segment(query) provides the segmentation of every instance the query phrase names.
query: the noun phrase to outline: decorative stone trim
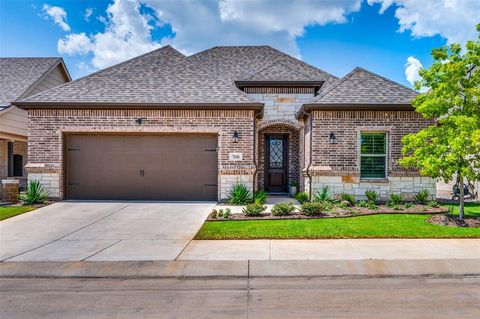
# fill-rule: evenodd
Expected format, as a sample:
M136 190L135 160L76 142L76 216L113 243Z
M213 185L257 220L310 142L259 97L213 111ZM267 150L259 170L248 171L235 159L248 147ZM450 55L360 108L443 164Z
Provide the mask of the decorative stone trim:
M273 120L262 121L260 124L259 123L257 128L259 132L260 131L268 127L273 126L285 126L294 129L299 130L303 127L302 126L298 121L296 122L292 120L275 119Z

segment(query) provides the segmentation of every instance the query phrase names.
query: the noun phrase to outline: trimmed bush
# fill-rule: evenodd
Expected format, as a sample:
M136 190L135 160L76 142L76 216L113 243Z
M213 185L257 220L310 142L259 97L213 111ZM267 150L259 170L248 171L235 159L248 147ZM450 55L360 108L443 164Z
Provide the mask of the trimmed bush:
M293 203L289 202L282 202L274 205L272 209L272 215L275 216L285 216L291 214L295 209Z
M235 184L231 189L227 198L230 204L235 205L244 205L252 202L252 195L251 193L245 185L241 184Z
M255 203L265 204L267 200L267 194L263 191L257 191L256 193L255 191L253 198Z
M367 197L367 201L370 202L376 203L378 196L378 195L375 191L371 190L367 190L366 192L365 190L365 196Z
M308 216L313 216L320 215L322 212L323 214L324 204L320 202L306 202L301 205L300 209L303 215Z
M437 208L439 207L439 203L436 201L433 200L428 202L428 206L432 208Z
M217 219L218 215L218 213L216 209L213 209L210 214L210 218L215 219Z
M418 192L415 196L415 200L420 204L425 205L428 203L430 196L430 194L428 190L426 189L422 189L422 190Z
M257 202L249 204L241 211L244 213L248 216L259 216L266 208L267 207L262 204Z
M340 196L341 200L348 203L348 206L353 206L357 203L356 202L354 195L346 193L342 193Z
M231 215L231 211L230 208L226 208L222 216L223 219L229 219Z
M49 194L43 187L40 183L39 181L33 180L27 185L27 186L24 194L19 195L19 199L26 205L40 204L44 203L47 199Z
M387 204L387 206L392 207L398 206L403 204L403 198L401 194L396 194L392 193L391 195L390 193L390 198Z
M316 191L313 195L313 201L316 202L331 202L332 200L332 194L328 186L324 186L321 190Z
M308 201L309 199L309 195L305 192L298 192L294 197L297 201L301 203L301 204Z

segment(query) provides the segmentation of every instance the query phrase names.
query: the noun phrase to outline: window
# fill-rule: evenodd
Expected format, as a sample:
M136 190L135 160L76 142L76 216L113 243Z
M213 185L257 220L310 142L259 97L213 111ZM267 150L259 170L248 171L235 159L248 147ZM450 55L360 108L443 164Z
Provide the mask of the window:
M360 178L386 178L386 142L387 138L385 133L361 133L360 152L361 157L360 170Z
M23 156L18 154L14 154L13 157L13 175L18 177L23 176Z

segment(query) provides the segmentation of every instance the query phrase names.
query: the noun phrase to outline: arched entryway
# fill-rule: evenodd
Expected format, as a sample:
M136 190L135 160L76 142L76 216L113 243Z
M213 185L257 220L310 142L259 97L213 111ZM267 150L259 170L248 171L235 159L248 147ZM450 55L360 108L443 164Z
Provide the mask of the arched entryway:
M263 190L269 193L286 193L290 184L299 182L299 138L300 124L288 121L271 121L261 123L258 127L258 180L258 189Z

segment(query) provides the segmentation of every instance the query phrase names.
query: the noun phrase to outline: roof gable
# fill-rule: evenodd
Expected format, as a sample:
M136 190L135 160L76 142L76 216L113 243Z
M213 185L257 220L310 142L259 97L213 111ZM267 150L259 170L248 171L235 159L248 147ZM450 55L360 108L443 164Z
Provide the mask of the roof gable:
M245 94L231 85L214 78L204 70L190 62L181 53L169 46L164 47L105 69L96 72L84 77L36 95L18 103L21 106L50 104L79 105L96 105L100 104L119 105L144 105L209 104L249 104L256 103Z
M337 83L326 90L317 97L312 104L368 104L372 105L377 104L388 104L407 105L411 104L411 100L417 96L417 92L407 87L383 77L379 75L359 67L358 67L344 77Z
M250 77L257 78L261 78L265 81L274 81L279 78L284 78L293 81L292 78L298 78L309 81L326 81L324 82L336 81L336 77L330 74L269 46L222 46L209 49L188 57L189 60L201 66L216 76L231 81L243 80ZM306 76L303 79L301 75Z
M280 62L271 64L263 69L251 75L249 75L242 79L238 79L241 81L271 81L275 82L277 81L281 82L286 81L315 81L315 79L300 70L291 68L286 62L282 61Z
M10 105L10 103L25 95L46 73L62 62L61 58L56 57L54 58L0 58L0 108Z

